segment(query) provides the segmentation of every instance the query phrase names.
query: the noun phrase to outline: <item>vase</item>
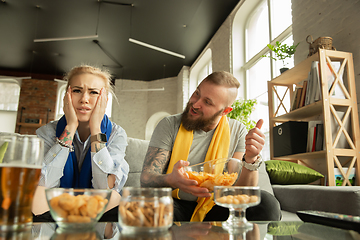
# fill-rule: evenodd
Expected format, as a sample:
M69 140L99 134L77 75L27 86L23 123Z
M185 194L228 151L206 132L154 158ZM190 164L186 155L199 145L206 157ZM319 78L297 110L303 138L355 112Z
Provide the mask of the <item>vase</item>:
M289 69L290 68L284 68L286 67L282 68L281 67L280 72L281 74Z

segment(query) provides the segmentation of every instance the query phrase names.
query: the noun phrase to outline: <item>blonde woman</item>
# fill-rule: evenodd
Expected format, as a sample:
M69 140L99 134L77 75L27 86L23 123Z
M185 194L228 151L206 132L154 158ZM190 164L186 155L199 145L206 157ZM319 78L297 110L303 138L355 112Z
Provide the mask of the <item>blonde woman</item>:
M36 132L39 137L45 140L45 154L41 177L34 198L32 210L35 216L47 213L48 209L45 197L45 188L61 187L66 188L80 188L113 189L113 191L107 210L117 206L120 199L120 192L128 177L129 167L124 158L127 144L127 136L125 130L118 125L110 121L105 112L108 100L108 93L113 91L109 80L111 76L107 71L87 65L81 65L74 68L66 74L64 79L68 81L66 93L63 100L64 116L57 121L53 121L40 128Z

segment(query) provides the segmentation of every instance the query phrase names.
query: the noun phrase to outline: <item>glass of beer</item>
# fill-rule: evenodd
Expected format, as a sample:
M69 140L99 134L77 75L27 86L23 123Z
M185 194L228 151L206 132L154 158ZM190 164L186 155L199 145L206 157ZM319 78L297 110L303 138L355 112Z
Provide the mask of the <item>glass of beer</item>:
M1 186L0 193L0 231L13 231L29 229L32 225L32 213L31 209L34 193L39 181L44 154L44 144L43 140L33 135L7 134L2 133L0 136L0 182Z

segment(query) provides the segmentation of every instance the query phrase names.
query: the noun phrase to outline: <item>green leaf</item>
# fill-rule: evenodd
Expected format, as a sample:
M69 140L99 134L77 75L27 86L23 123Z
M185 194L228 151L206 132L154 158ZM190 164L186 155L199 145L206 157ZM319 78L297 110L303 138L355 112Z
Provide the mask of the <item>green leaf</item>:
M255 99L250 99L246 100L236 100L233 104L232 106L233 110L229 113L226 115L230 118L231 118L235 119L241 122L246 126L247 130L249 130L255 127L256 126L256 122L252 120L250 120L250 116L254 109L255 109L255 105L257 104L257 100Z
M263 55L260 57L268 57L271 59L276 60L274 61L280 60L283 62L283 66L285 66L285 60L286 58L290 58L295 54L297 46L300 44L298 43L299 44L288 46L290 45L280 43L279 41L276 41L275 45L267 44L267 46L270 50L274 52L274 54L273 56L269 55Z

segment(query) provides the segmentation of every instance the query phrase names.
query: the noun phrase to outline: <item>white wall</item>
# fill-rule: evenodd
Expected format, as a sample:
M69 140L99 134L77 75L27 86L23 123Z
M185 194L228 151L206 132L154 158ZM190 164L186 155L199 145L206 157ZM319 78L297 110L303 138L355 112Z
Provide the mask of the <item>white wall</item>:
M185 66L184 65L178 76L178 79L177 84L178 82L177 89L178 89L177 94L177 111L175 112L179 113L182 112L186 105L190 97L190 93L189 88L190 82L189 75L190 77L189 67Z
M177 76L172 78L168 78L159 80L152 81L147 84L150 89L162 88L162 86L165 90L160 92L152 91L148 92L148 97L147 99L148 103L147 114L147 118L149 118L155 113L160 112L158 111L167 112L173 114L177 113L177 101L178 103L177 94L179 90L181 93L181 89L178 89L178 82L182 82Z
M183 92L177 88L182 85L183 78L178 77L162 79L148 82L144 81L139 81L119 79L115 80L115 93L119 102L113 101L112 115L111 119L125 129L128 136L134 138L145 139L149 132L145 130L148 123L148 120L155 114L159 112L171 114L175 114L182 111L177 109L178 101L178 91ZM151 91L151 89L159 89L164 87L164 91ZM150 122L158 122L158 120L151 119L153 120ZM150 90L148 91L141 91L143 90Z
M136 138L144 139L145 135L145 127L147 120L147 92L137 91L125 91L132 89L147 89L147 83L143 81L121 80L115 80L115 94L118 98L118 102L114 101L112 109L112 121L120 125L124 128L128 136Z

